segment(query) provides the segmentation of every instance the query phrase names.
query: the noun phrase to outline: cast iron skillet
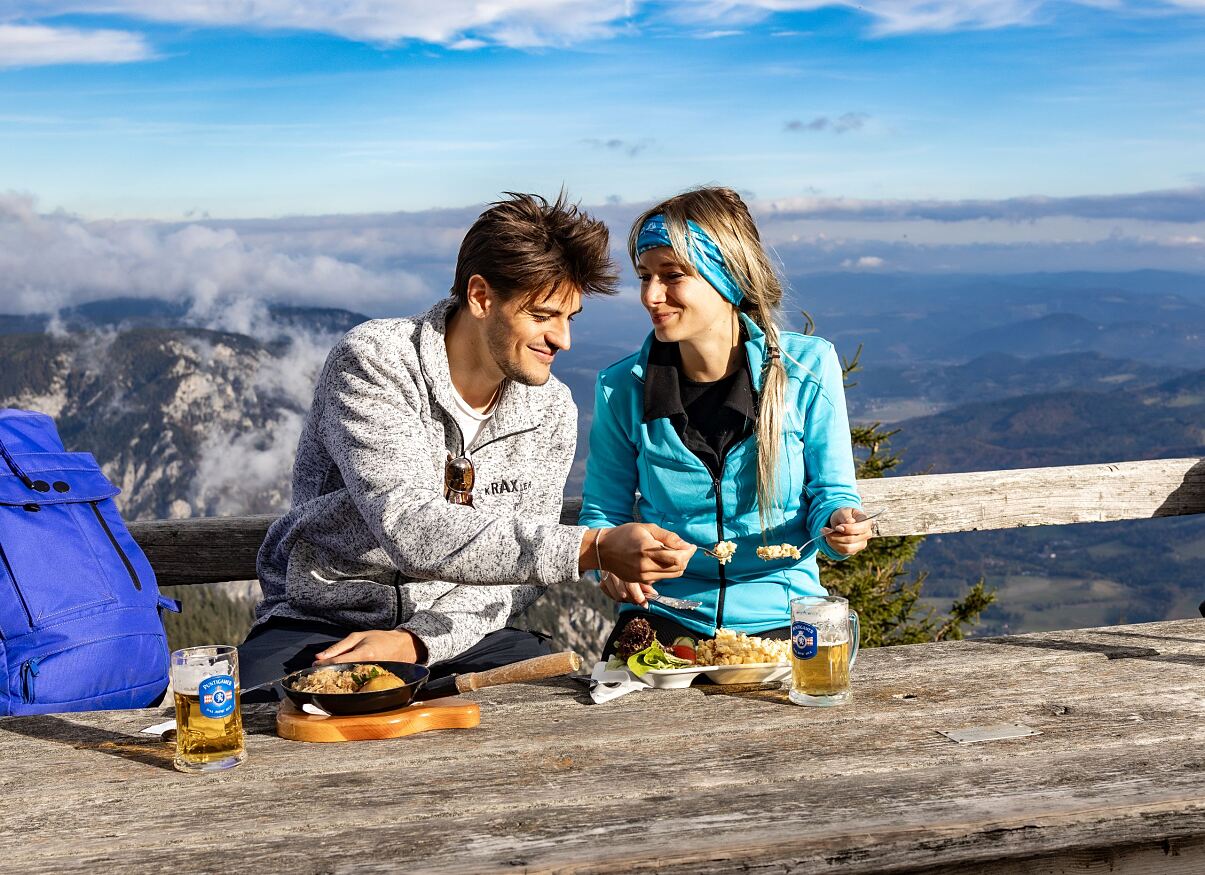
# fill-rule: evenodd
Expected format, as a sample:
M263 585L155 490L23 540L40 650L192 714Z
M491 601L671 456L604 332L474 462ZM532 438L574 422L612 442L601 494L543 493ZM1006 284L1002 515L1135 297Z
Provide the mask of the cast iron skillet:
M295 672L280 682L286 694L299 708L304 704L312 704L334 715L353 715L375 713L401 708L409 704L429 677L429 669L425 666L402 662L377 661L370 663L338 663L315 666ZM297 690L292 687L299 679L324 669L332 669L338 671L352 670L355 665L372 664L391 672L405 682L404 686L390 690L356 693L311 693Z

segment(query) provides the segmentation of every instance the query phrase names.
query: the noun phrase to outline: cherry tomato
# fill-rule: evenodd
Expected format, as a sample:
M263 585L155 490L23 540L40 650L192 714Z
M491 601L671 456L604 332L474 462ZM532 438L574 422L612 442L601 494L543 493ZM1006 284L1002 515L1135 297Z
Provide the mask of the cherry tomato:
M695 648L685 645L673 645L670 649L671 653L678 658L687 660L693 663L696 658Z

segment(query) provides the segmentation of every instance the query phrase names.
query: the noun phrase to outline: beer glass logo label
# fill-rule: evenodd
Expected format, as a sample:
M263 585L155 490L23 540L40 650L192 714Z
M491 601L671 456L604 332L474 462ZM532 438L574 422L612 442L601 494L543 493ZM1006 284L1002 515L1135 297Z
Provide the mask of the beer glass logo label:
M795 657L802 660L810 659L816 656L818 648L818 631L816 627L803 621L794 621L791 628L792 652Z
M216 675L203 680L198 686L200 712L203 717L210 718L223 718L232 714L235 706L234 682L231 675Z

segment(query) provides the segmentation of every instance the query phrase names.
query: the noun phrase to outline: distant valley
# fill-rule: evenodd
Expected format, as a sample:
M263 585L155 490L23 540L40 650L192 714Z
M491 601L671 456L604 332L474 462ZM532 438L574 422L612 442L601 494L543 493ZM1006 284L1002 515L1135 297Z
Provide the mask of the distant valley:
M1115 275L1069 274L1002 277L935 277L834 274L797 277L792 284L822 336L832 339L847 358L862 344L861 365L847 394L852 419L889 423L901 430L892 445L904 455L900 473L981 470L1205 454L1205 276L1147 272ZM123 490L122 507L129 517L149 518L279 511L287 505L292 457L317 370L337 337L367 316L347 311L258 305L240 331L196 319L186 304L119 298L55 314L0 317L0 405L39 408L55 416L69 448L92 451ZM1205 595L1197 570L1205 554L1205 523L1185 519L929 537L916 564L930 573L929 595L947 600L982 575L1001 588L1001 603L987 614L981 631L1022 630L1187 615ZM575 393L581 424L578 457L567 491L580 492L596 371L635 349L648 331L640 308L631 298L588 305L556 373ZM545 604L539 621L579 647L605 624L605 606L590 593L566 594ZM803 326L803 315L792 310L792 325Z

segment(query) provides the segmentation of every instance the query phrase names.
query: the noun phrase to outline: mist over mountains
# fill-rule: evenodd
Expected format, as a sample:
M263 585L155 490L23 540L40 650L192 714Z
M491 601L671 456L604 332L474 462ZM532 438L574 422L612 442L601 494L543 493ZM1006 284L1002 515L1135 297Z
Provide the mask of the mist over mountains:
M980 276L817 274L793 277L794 301L786 317L798 329L806 313L847 358L862 344L861 366L847 395L854 420L890 422L901 430L894 440L906 472L942 472L1205 455L1205 276L1148 271L1135 273ZM293 454L318 370L338 336L367 317L351 310L286 305L249 296L199 301L187 298L111 298L48 313L0 315L0 405L39 409L55 417L68 448L93 452L124 493L118 500L128 517L145 518L280 512L287 506ZM934 537L923 545L917 565L930 572L933 595L953 594L983 575L1002 588L1001 606L986 617L985 630L1051 628L1094 622L1184 615L1203 595L1194 567L1205 552L1205 527L1193 519ZM575 328L573 348L558 359L555 374L571 388L580 410L579 454L567 490L580 493L595 374L639 345L648 331L643 312L630 293L609 301L589 301ZM1129 558L1159 555L1157 579ZM576 620L580 632L593 634L602 617Z

